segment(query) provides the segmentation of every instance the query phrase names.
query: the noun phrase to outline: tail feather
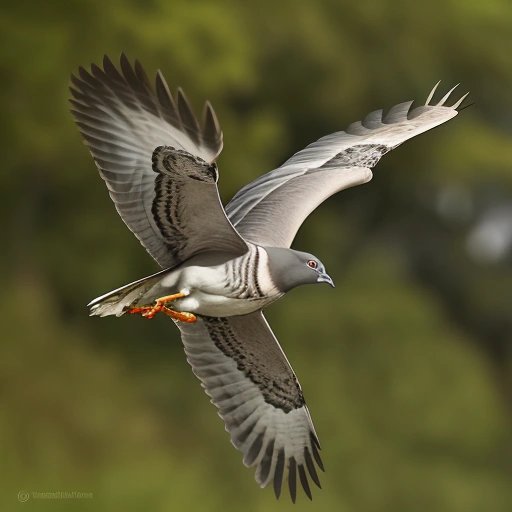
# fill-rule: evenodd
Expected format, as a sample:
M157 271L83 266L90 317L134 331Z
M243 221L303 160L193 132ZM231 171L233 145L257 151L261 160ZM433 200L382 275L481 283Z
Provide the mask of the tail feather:
M110 316L108 315L122 316L131 306L135 305L142 296L161 279L163 273L168 272L168 270L164 270L157 273L134 282L114 290L92 300L88 305L90 309L90 316Z

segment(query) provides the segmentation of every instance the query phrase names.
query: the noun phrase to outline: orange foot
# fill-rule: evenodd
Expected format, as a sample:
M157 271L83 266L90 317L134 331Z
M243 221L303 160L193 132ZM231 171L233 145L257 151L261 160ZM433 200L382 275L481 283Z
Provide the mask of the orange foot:
M187 312L182 312L176 311L166 306L167 303L187 296L189 294L181 292L175 294L161 297L156 300L154 306L145 306L135 307L127 310L128 313L133 314L140 314L144 317L150 319L154 317L159 311L174 319L185 322L190 323L196 322L197 318L194 314Z

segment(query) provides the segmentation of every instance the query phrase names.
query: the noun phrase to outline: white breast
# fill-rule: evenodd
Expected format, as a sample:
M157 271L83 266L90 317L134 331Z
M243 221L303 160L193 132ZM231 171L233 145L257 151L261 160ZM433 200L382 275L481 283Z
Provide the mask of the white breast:
M230 316L247 314L260 309L281 296L271 278L268 266L268 253L261 247L252 245L249 252L224 264L210 267L196 266L185 267L163 279L162 285L173 289L173 293L186 289L190 291L187 297L175 301L170 307L180 311L185 311L210 316ZM250 272L246 270L252 268Z
M205 293L200 290L196 290L191 292L190 296L176 301L172 306L175 310L189 312L207 316L220 317L243 315L259 310L270 301L267 299L258 299L254 300L244 299L239 299Z

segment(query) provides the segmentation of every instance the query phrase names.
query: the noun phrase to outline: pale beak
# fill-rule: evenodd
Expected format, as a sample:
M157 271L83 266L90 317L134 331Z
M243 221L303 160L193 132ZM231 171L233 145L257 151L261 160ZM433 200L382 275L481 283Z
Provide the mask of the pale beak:
M323 274L320 274L317 280L318 283L324 283L324 282L330 285L331 285L334 289L335 285L331 277L326 273L321 273Z

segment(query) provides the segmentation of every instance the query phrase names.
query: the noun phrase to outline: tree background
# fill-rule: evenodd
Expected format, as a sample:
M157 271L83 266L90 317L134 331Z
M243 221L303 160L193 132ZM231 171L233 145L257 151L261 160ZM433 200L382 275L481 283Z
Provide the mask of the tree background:
M168 0L3 2L1 14L0 85L2 153L0 210L4 234L0 259L1 276L0 411L0 509L125 511L306 510L441 512L511 511L512 223L512 10L509 0L405 2L261 0L257 2ZM168 319L89 318L85 305L91 298L156 270L156 265L119 219L68 112L68 78L78 66L100 61L105 52L116 59L122 50L141 61L150 73L161 67L171 87L183 86L197 108L206 97L214 104L224 130L225 147L219 161L221 193L226 201L243 183L276 166L312 140L341 129L375 109L411 99L424 100L431 86L441 78L443 91L460 80L475 104L446 125L413 140L381 160L372 183L343 192L317 209L302 229L294 247L314 252L324 261L339 286L334 290L318 287L298 289L269 310L269 318L302 383L322 445L326 471L311 505L303 495L293 507L286 497L275 503L271 489L261 491L229 442L222 425L186 363L177 331ZM91 491L94 498L61 502L34 499L18 504L19 491Z

